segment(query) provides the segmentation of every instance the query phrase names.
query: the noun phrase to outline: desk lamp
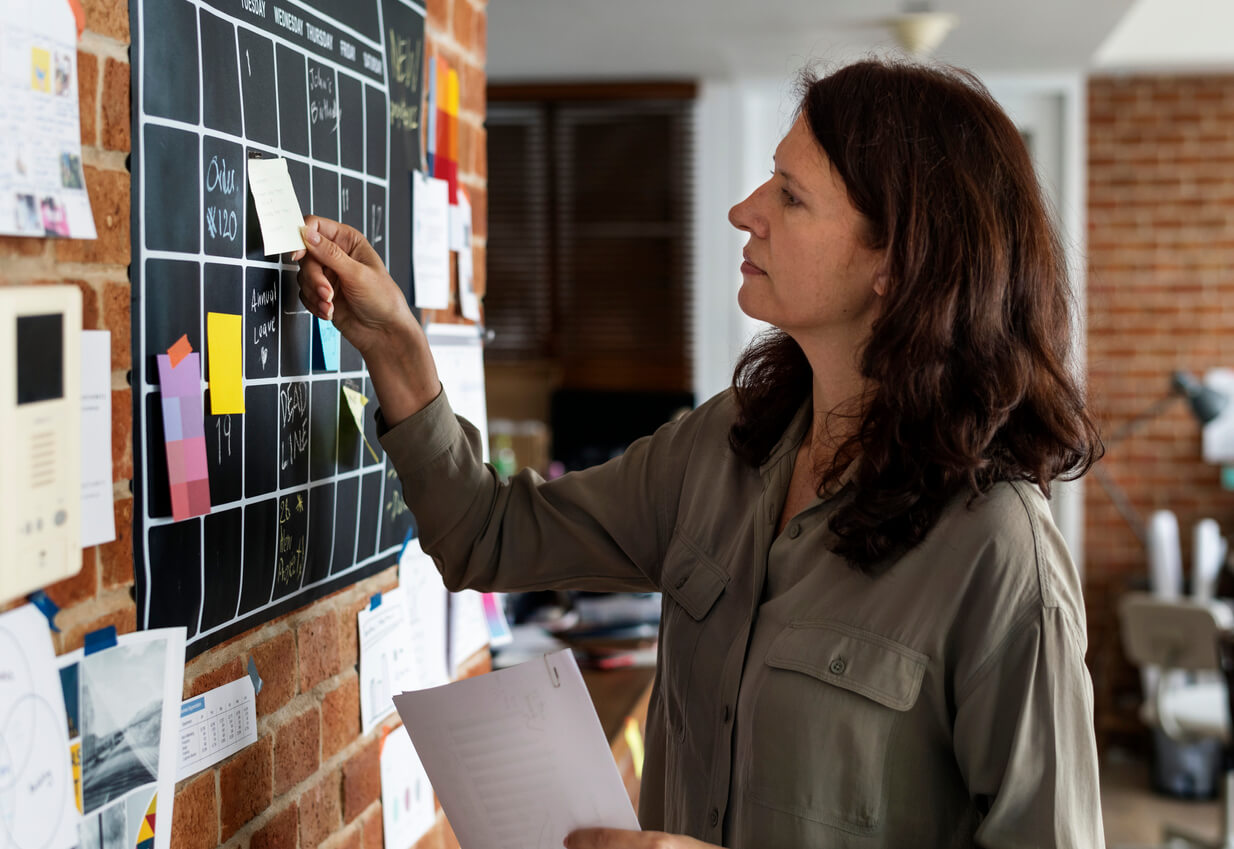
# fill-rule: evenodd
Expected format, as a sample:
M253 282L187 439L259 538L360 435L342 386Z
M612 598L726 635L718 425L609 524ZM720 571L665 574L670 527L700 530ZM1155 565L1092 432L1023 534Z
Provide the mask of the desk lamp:
M1112 432L1106 442L1107 450L1122 442L1137 429L1161 414L1180 398L1186 398L1191 413L1201 426L1208 424L1218 417L1228 404L1229 398L1225 393L1205 386L1191 374L1181 371L1176 371L1171 374L1169 392ZM1142 545L1147 546L1147 533L1144 521L1131 503L1125 492L1105 470L1101 463L1093 467L1094 475L1122 517L1136 534Z

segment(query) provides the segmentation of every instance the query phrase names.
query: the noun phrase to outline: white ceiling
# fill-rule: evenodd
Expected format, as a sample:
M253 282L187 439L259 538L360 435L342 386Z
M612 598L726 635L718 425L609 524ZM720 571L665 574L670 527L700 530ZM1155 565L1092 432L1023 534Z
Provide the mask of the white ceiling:
M894 50L894 40L878 22L904 8L899 0L523 0L493 0L488 6L488 71L491 81L542 79L705 78L753 75L790 76L808 61L842 62L873 52ZM934 8L957 15L959 22L934 57L984 73L1077 71L1100 66L1118 69L1157 65L1234 65L1234 1L1221 0L936 0ZM1208 46L1202 57L1192 48L1200 42Z

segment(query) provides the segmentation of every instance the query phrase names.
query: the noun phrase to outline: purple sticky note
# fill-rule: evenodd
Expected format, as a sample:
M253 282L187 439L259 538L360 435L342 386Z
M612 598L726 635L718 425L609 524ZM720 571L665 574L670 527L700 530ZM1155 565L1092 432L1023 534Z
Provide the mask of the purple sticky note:
M160 384L163 395L176 397L191 396L200 396L201 386L200 355L195 352L187 355L174 369L170 363L170 357L165 354L157 355Z

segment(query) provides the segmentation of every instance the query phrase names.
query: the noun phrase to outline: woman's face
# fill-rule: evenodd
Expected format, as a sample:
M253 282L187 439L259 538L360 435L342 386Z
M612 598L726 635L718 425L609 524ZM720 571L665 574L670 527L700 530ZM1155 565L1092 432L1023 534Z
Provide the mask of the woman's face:
M775 169L769 180L729 211L730 223L749 234L741 268L743 281L737 300L745 314L780 328L808 349L810 340L816 338L832 347L838 343L855 351L867 337L886 286L882 272L883 254L864 246L865 220L848 199L846 187L810 131L804 117L799 117L775 152Z

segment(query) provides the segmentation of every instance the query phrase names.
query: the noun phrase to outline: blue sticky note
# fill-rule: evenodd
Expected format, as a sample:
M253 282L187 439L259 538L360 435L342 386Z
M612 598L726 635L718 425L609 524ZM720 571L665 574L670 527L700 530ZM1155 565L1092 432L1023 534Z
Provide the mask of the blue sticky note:
M315 335L313 355L313 368L321 370L338 371L340 366L340 333L332 322L315 317L317 331Z
M54 632L58 633L61 631L55 623L55 617L59 611L59 607L42 589L32 592L27 596L27 600L47 618L50 629Z
M86 635L84 639L84 655L89 655L117 645L117 634L115 626L111 625L97 630Z
M382 593L377 593L371 597L370 602L370 611L374 610L380 606L382 602Z

